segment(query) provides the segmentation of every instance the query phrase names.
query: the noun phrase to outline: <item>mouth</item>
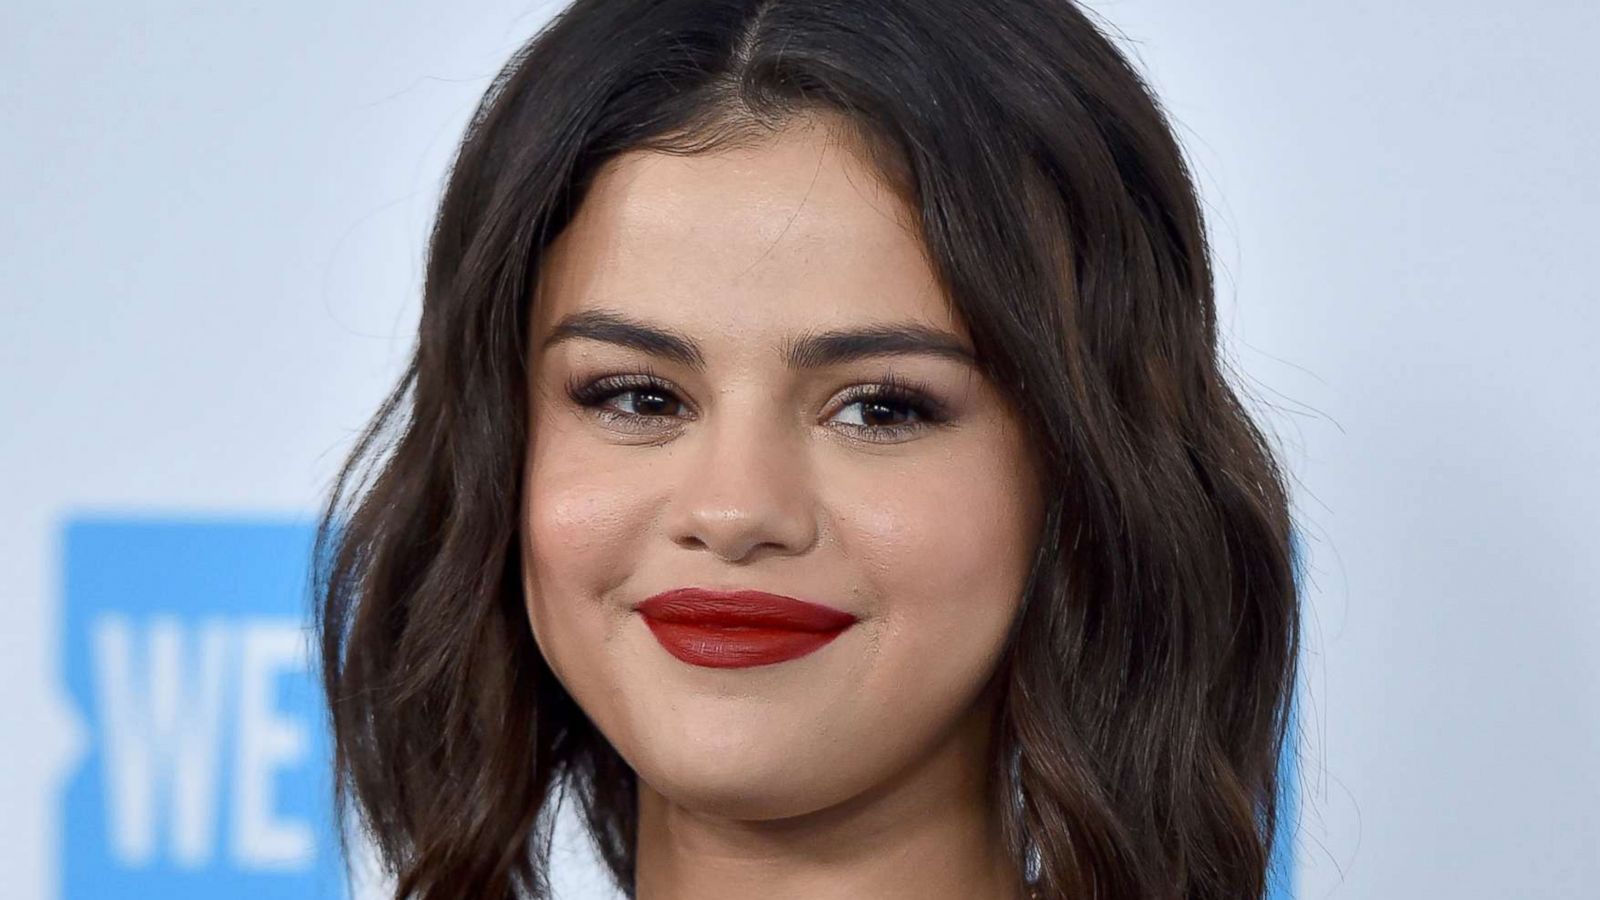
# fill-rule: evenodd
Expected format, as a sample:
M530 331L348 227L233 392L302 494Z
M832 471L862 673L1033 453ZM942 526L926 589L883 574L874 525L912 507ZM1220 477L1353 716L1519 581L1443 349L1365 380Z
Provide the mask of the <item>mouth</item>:
M721 591L699 588L681 588L657 594L635 606L655 637L670 654L685 663L710 668L735 668L769 665L805 656L825 646L857 621L857 616L829 606L755 590Z

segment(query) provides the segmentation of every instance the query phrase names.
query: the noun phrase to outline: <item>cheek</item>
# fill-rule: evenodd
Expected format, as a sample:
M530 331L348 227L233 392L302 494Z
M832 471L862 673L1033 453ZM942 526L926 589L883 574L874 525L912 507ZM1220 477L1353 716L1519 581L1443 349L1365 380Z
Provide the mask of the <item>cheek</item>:
M847 551L883 601L883 661L900 687L885 686L892 691L918 684L982 681L993 667L1021 600L1033 541L1033 509L1015 450L988 446L893 470L857 487L856 501L845 507L838 526Z
M569 445L557 434L536 441L529 458L522 507L524 597L533 633L550 666L566 682L588 652L615 638L624 617L604 599L625 576L645 534L650 506L648 473L635 468L617 469L595 464L595 457Z

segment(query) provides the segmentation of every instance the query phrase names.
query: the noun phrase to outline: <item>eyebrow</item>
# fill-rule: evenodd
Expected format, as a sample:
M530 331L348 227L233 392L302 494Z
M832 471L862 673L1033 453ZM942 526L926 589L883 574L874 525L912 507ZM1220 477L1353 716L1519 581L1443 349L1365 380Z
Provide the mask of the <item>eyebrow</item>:
M810 369L826 367L867 358L896 355L929 355L975 366L977 357L955 334L916 323L897 323L809 333L784 341L778 349L790 369ZM542 350L567 340L586 339L623 346L663 358L699 371L705 369L705 356L692 339L676 331L644 322L609 310L588 310L564 316L542 343Z

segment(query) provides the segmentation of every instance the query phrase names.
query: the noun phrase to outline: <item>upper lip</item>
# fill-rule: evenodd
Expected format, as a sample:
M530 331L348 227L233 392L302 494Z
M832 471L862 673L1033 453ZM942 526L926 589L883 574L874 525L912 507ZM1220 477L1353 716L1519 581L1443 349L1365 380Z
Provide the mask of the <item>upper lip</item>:
M857 621L854 615L826 605L756 590L717 590L705 588L685 587L659 593L633 607L640 613L656 621L716 627L762 627L814 632L837 631Z

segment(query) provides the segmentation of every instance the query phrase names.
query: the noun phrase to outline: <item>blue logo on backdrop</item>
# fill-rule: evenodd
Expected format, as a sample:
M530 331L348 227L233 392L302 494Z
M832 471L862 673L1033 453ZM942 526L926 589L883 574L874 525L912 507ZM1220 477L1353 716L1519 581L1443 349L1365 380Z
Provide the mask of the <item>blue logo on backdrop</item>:
M79 518L64 528L65 683L88 727L87 756L65 791L61 879L65 898L343 898L344 887L329 799L328 750L308 628L311 524Z

